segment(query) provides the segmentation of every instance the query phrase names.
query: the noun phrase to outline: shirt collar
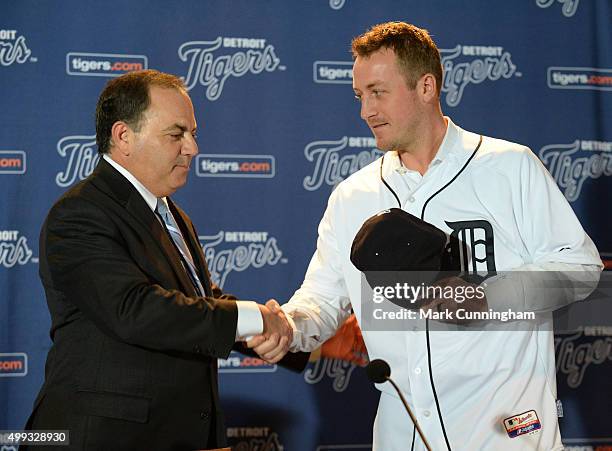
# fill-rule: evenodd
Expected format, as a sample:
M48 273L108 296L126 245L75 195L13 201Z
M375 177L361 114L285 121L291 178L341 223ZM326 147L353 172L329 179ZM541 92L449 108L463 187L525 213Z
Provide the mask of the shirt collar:
M152 211L156 210L158 200L156 196L149 191L140 181L125 168L115 161L109 155L105 153L102 157L121 174L129 181L140 194L143 198ZM167 205L166 198L161 198Z
M433 163L437 161L443 161L449 157L455 149L455 145L457 141L458 134L457 127L448 116L444 117L447 122L447 127L445 135L441 144L432 162Z
M438 164L451 156L455 152L459 134L458 128L449 117L444 116L447 122L447 128L442 142L428 168L430 168ZM394 171L400 173L404 173L408 171L402 164L397 151L390 151L386 153L385 160L385 171Z

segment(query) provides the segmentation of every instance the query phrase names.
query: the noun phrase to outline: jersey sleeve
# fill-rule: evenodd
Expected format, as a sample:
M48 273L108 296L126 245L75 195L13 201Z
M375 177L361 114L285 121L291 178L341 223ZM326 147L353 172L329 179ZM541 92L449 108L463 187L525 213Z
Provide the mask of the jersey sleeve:
M283 309L290 317L293 323L294 331L294 339L291 347L291 351L311 351L317 348L330 337L334 335L336 331L349 316L351 312L351 307L342 268L342 264L336 236L338 189L330 197L326 211L319 225L318 232L317 248L310 262L302 285L295 293L287 304L283 305Z
M583 228L571 207L557 186L555 181L537 157L526 147L520 154L520 163L518 167L518 176L513 194L513 209L523 243L528 252L529 261L514 270L502 274L485 282L484 286L489 306L495 309L512 309L537 312L551 311L587 297L596 288L603 266L595 245Z

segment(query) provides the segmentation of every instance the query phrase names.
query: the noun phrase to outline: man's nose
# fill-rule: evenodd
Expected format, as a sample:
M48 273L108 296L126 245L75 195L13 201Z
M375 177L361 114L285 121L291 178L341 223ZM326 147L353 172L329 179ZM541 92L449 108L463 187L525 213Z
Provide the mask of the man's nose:
M362 98L361 106L360 115L363 120L366 121L370 118L376 115L376 107L374 99L370 99L367 97Z
M199 151L195 136L189 135L183 143L182 149L182 153L186 155L193 156L197 155Z

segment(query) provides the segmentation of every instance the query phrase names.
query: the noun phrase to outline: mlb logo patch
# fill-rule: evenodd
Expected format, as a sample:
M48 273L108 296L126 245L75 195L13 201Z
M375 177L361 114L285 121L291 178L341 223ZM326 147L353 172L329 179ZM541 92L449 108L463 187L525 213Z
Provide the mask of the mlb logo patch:
M504 426L510 438L514 438L525 434L532 433L540 429L541 429L541 423L534 409L526 412L507 418L503 420Z

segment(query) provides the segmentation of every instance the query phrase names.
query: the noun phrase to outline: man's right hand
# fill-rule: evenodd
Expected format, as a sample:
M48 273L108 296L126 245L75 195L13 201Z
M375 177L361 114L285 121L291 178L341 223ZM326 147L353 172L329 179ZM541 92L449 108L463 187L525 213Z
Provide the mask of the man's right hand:
M252 349L264 360L269 363L276 363L281 360L288 351L293 338L293 331L286 318L285 314L276 300L271 299L264 305L258 305L263 319L264 329L262 334L254 337L247 342L247 346Z

